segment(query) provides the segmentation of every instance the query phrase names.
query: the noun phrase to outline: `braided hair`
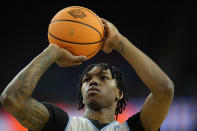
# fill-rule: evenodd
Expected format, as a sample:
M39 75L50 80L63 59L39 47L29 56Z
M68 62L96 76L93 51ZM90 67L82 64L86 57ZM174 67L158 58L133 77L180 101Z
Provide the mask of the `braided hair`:
M82 80L83 76L89 72L94 66L98 66L101 67L101 73L104 70L110 69L110 71L112 75L112 79L116 79L117 88L119 89L121 94L123 94L123 98L122 99L118 101L117 106L115 111L116 121L118 118L118 114L121 114L125 109L126 105L126 101L128 101L127 88L125 80L121 72L114 66L112 66L106 63L101 63L99 64L93 64L89 66L86 67L83 72L81 76L80 75L80 80L78 84L78 110L79 110L83 109L85 105L83 103L83 97L81 91L82 84Z

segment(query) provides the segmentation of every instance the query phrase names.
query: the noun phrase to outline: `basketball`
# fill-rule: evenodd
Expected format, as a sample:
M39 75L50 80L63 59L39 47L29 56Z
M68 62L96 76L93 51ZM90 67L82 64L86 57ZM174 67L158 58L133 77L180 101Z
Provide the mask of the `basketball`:
M88 57L89 59L98 53L102 45L104 34L104 27L102 22L100 18L92 11L91 10L84 7L78 6L70 6L59 11L52 19L49 25L48 30L48 38L50 43L59 45L61 47L66 49L74 55L84 55Z

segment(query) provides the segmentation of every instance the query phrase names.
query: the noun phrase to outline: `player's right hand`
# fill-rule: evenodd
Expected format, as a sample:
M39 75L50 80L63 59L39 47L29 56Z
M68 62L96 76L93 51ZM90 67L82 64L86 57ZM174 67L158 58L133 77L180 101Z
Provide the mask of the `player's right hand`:
M82 64L82 62L87 60L89 58L87 57L82 55L78 56L75 56L72 54L67 50L58 46L59 45L53 44L48 45L53 47L52 48L57 52L56 56L57 54L56 59L56 63L61 67L65 67L74 66Z

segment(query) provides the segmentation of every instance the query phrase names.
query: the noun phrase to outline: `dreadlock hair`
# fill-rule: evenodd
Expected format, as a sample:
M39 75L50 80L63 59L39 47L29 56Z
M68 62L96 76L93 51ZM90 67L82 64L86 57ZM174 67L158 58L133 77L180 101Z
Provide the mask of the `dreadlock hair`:
M112 79L116 79L117 88L119 89L121 94L123 93L123 97L122 99L118 101L117 106L115 112L116 121L118 118L118 114L121 114L125 109L126 105L126 101L128 101L127 87L126 84L125 80L122 74L119 70L119 69L114 66L112 66L106 63L101 63L99 64L93 64L89 66L86 67L83 72L81 76L80 75L80 80L78 84L78 110L79 110L83 109L85 105L83 103L83 97L81 91L82 84L82 80L83 76L89 72L94 66L98 66L102 68L101 71L102 72L104 70L110 69L110 71L112 75Z

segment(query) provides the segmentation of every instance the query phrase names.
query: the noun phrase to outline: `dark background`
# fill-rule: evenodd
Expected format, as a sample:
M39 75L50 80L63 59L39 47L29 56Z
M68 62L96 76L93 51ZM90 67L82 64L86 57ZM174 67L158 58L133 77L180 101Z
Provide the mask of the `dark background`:
M49 45L47 36L48 26L53 16L60 10L68 6L76 5L86 7L97 13L97 15L110 21L117 27L119 31L135 45L153 59L171 78L174 82L175 86L175 97L184 96L196 96L197 66L197 42L196 35L197 12L196 5L188 1L183 1L182 3L148 2L144 0L138 1L112 1L110 4L105 1L66 0L62 1L32 1L22 1L1 3L1 50L0 54L1 58L0 79L0 94L4 90L7 85L19 71L23 69L28 63ZM41 78L33 95L33 97L41 101L75 101L77 94L76 86L77 86L79 76L87 65L94 63L106 62L116 66L124 73L128 87L129 97L146 97L149 92L148 90L130 66L118 53L114 51L110 54L106 54L100 51L96 56L79 66L66 68L61 68L54 64L49 68Z

